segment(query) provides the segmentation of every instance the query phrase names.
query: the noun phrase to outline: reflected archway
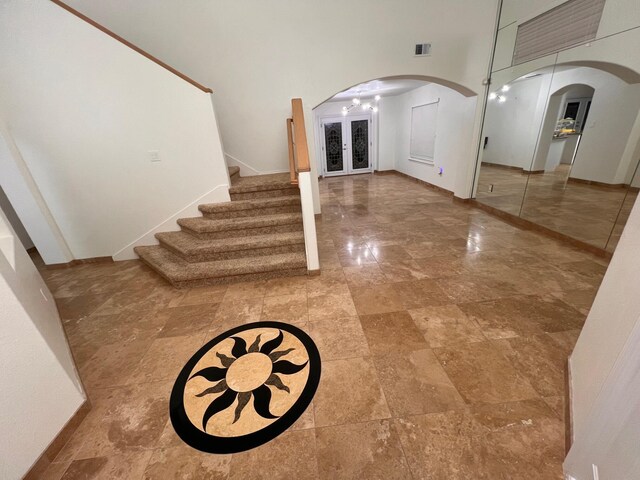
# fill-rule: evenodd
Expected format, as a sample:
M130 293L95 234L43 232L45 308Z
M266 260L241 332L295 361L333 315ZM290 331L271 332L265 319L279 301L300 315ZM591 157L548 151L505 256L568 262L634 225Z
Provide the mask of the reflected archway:
M478 180L475 196L479 202L577 240L585 245L605 249L622 205L629 192L638 161L631 152L637 151L638 112L640 108L640 74L626 67L608 62L578 61L561 63L531 70L522 65L494 73L484 124Z

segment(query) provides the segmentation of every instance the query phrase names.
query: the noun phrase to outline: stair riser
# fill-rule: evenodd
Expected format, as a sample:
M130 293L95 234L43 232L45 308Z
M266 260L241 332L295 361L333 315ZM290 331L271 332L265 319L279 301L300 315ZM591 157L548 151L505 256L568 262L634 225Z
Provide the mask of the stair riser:
M174 287L179 288L190 288L202 286L228 284L251 281L257 281L283 277L300 276L308 275L307 267L302 267L300 268L295 268L258 273L247 274L227 277L218 277L189 281L175 282L171 282Z
M245 250L232 251L209 253L203 252L195 254L184 253L161 241L160 244L178 256L191 263L207 261L227 260L250 257L254 257L277 254L300 252L305 252L305 243L274 246L274 247L257 248Z
M266 215L285 213L301 213L301 205L292 205L290 206L284 206L264 208L257 208L232 211L224 211L213 213L203 213L203 217L211 219L227 219L243 217L258 217Z
M237 192L229 191L231 200L243 200L261 198L269 198L285 196L299 196L299 189L295 188L290 189L285 189L267 190L261 191L241 192Z
M214 239L240 237L263 235L267 234L291 232L302 231L303 228L302 223L295 223L291 224L287 224L264 227L252 228L244 229L226 230L214 232L207 232L199 233L184 227L180 227L184 230L200 239Z

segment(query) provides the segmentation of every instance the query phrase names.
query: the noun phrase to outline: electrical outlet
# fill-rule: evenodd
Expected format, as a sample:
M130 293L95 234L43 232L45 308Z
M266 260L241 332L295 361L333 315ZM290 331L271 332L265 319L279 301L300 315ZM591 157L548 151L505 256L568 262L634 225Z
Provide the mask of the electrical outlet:
M596 464L592 464L593 474L593 480L599 480L599 474L598 467Z
M159 162L161 161L159 153L159 151L149 151L148 153L150 161L153 162Z

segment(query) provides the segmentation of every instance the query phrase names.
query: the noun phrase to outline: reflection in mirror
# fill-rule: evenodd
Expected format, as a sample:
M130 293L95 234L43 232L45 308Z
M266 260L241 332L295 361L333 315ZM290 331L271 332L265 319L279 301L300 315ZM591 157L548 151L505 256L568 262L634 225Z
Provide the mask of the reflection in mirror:
M545 102L540 103L540 98L544 99L548 92L552 68L539 72L534 72L509 83L502 84L498 82L488 98L483 133L482 157L477 190L476 199L485 204L514 215L519 215L523 200L545 106Z
M605 70L591 66L553 65L528 71L522 64L519 69L513 68L500 71L494 78L498 79L488 97L481 149L481 162L476 193L477 201L595 247L613 251L635 198L640 181L635 174L640 156L638 133L640 126L640 83L631 83Z
M610 237L606 247L607 251L612 253L615 249L621 236L632 209L637 199L640 188L640 164L636 168L635 174L632 179L622 206Z
M492 63L473 195L477 204L512 220L519 224L538 229L597 253L604 254L615 249L640 186L640 178L636 172L640 158L640 49L640 32L625 5L611 0L585 0L541 1L503 0Z
M625 151L640 105L640 89L607 72L598 69L586 67L556 66L554 73L542 73L541 77L549 76L551 86L545 99L538 99L546 104L542 119L542 124L520 215L525 219L599 248L605 248L627 193L636 165ZM534 97L541 92L533 92Z

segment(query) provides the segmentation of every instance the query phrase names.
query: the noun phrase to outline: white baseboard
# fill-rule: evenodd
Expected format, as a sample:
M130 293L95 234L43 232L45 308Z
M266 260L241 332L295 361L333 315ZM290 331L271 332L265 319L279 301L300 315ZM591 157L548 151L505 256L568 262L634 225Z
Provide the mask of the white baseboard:
M229 186L225 184L216 187L195 200L190 204L151 229L147 232L111 256L115 261L128 260L138 258L133 249L137 246L154 245L158 244L155 234L161 232L176 231L181 230L177 223L177 219L187 217L200 216L198 205L206 203L220 203L230 201L230 197L228 192Z
M289 171L288 169L284 169L265 171L260 171L250 166L238 159L227 153L224 153L225 159L228 166L238 166L240 169L240 176L255 176L260 175L280 173L284 173Z

